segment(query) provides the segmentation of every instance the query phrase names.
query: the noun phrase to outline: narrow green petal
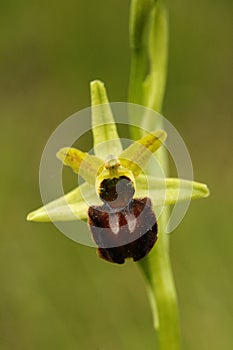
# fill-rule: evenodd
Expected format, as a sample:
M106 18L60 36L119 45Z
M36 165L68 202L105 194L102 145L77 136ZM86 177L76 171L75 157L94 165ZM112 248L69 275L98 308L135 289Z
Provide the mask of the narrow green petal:
M204 184L198 182L181 179L173 178L160 179L150 176L146 176L148 183L147 183L144 176L139 176L136 180L136 192L135 196L143 197L150 195L156 206L164 205L171 205L177 202L193 199L205 198L209 196L209 192L208 187Z
M84 183L67 194L30 213L28 214L27 219L29 221L47 222L50 221L67 221L80 219L87 220L87 210L90 205L97 205L101 203L95 191L94 187L87 183ZM83 195L85 197L84 201Z
M92 114L92 128L94 144L95 154L104 160L110 155L117 156L122 152L122 146L118 134L114 119L108 99L106 91L104 84L100 81L93 81L90 86L91 90Z
M156 130L137 141L132 144L120 154L119 159L122 166L132 171L134 176L138 176L145 168L150 158L155 151L162 145L166 138L166 132L162 130Z
M64 164L71 167L75 173L79 173L87 182L93 185L95 184L95 180L97 175L102 171L104 164L102 160L97 157L81 151L77 149L73 148L70 148L66 147L68 148L64 148L60 149L57 153L57 156Z

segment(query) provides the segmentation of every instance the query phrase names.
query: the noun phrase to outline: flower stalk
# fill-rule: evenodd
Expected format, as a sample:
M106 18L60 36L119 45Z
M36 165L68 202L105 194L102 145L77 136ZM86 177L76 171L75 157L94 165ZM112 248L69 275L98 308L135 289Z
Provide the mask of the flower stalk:
M129 101L140 104L159 112L161 112L166 82L166 73L168 53L168 19L166 5L163 0L154 1L148 1L149 9L144 17L143 24L141 19L142 13L141 8L145 2L141 0L133 0L131 4L131 19L130 32L132 56L132 65L129 88ZM154 319L154 326L156 330L160 350L180 350L180 335L177 296L172 271L169 252L169 238L165 232L169 211L165 207L159 221L159 236L157 245L139 264L146 278L148 294ZM166 151L163 147L157 154L166 176L168 175L168 163ZM156 125L151 118L142 118L138 124L149 131L156 127L163 127L160 125ZM149 60L149 72L146 77L146 64ZM153 168L149 168L147 174L153 174Z

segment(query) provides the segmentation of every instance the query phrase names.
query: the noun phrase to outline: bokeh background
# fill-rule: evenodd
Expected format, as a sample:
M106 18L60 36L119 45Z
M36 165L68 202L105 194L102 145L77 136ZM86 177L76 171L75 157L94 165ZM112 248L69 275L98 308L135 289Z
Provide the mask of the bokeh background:
M58 1L20 0L0 0L0 141L1 145L0 202L0 350L78 349L83 350L124 350L155 349L155 336L143 279L136 264L128 263L123 266L114 266L98 259L94 249L78 245L64 236L51 224L28 223L25 219L27 213L41 205L38 180L38 171L41 153L48 138L57 125L73 113L90 105L89 82L97 77L106 83L111 101L126 101L130 59L128 44L128 25L129 1L110 0L88 1L74 0ZM232 1L188 0L169 1L170 13L170 50L168 82L163 114L177 127L188 147L193 161L195 179L208 183L212 194L208 199L192 202L188 213L181 224L171 236L171 253L179 301L183 348L189 350L230 349L233 343L232 324L233 307L232 302L232 242L232 199L233 195L232 176L232 55Z

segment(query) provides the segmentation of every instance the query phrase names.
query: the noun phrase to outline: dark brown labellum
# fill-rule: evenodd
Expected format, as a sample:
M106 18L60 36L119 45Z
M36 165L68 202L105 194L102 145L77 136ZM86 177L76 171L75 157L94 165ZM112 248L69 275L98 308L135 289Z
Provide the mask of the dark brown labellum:
M90 229L94 240L98 246L98 255L109 262L123 264L126 258L131 258L136 262L147 255L154 245L157 239L157 224L151 200L149 198L133 199L134 189L130 179L124 176L121 177L108 180L104 180L101 185L100 192L100 197L104 203L102 206L91 206L88 211L89 223Z

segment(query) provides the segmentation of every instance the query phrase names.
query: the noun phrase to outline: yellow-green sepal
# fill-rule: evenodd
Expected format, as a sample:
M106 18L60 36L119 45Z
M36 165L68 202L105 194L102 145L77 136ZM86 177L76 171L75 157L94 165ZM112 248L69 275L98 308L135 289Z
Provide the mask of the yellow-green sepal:
M103 82L97 80L92 82L90 86L91 92L92 116L92 130L93 136L94 150L96 155L104 160L110 155L118 156L122 151L122 147L117 130L110 104L109 103L106 90Z
M155 205L159 206L164 205L172 205L178 202L189 200L205 198L209 196L209 189L205 184L193 181L186 180L177 178L168 178L162 179L151 176L146 176L146 182L145 177L141 175L136 178L136 191L135 196L145 197L149 195L153 201Z
M99 205L102 203L99 199L96 193L94 186L89 184L86 182L84 183L67 194L63 196L28 214L27 219L29 221L41 222L60 221L86 220L87 220L87 212L90 205Z

